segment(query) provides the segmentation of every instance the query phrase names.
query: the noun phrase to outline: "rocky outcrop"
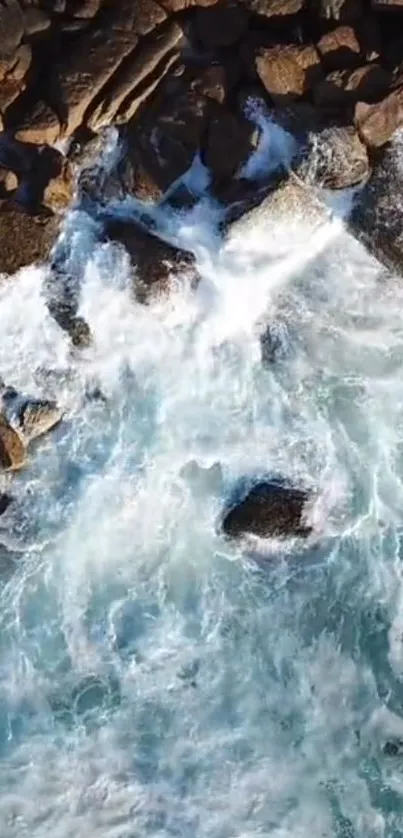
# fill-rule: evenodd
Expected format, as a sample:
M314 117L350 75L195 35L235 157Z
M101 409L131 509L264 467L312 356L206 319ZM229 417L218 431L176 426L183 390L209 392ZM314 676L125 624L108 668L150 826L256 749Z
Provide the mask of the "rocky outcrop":
M20 436L11 426L4 415L0 414L0 469L8 471L18 470L25 464L26 456L25 446Z
M379 103L371 105L365 102L358 102L355 109L355 122L358 131L362 139L370 149L382 148L392 137L394 133L403 123L403 88L393 92Z
M2 415L6 417L11 426L16 430L26 443L45 434L55 427L62 420L62 412L55 401L26 396L20 393L11 386L7 386L0 381L0 395L2 406Z
M256 70L266 90L274 100L283 103L300 98L310 91L322 77L322 69L319 54L313 45L282 45L259 50L256 60Z
M238 538L250 535L266 538L307 537L312 533L312 528L307 519L306 510L310 497L307 491L276 481L261 481L251 488L243 498L238 502L225 514L222 525L224 533L231 538Z
M106 239L119 244L125 248L135 269L135 281L134 285L136 297L140 302L147 302L153 298L167 294L176 281L196 283L198 278L193 254L169 243L143 228L137 222L111 218L106 218L104 228Z
M308 184L312 184L330 189L343 189L361 184L368 176L370 171L369 157L366 146L362 142L354 128L334 126L311 135L309 143L304 153L302 162L298 168L298 175Z
M0 256L0 274L12 274L28 265L39 264L46 262L56 238L59 225L58 219L52 215L44 214L35 216L27 214L23 208L6 200L0 203L0 237L1 241Z

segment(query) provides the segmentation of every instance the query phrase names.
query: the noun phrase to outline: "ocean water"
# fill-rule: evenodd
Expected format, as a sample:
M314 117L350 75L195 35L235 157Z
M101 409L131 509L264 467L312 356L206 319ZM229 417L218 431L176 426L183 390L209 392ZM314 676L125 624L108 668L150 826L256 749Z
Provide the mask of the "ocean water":
M166 214L160 221L175 239L194 249L202 279L197 291L186 291L179 277L171 298L143 308L133 301L131 272L126 258L110 245L94 245L91 223L82 211L72 210L67 223L72 255L86 266L80 307L94 334L93 347L77 353L48 314L43 294L45 271L31 268L0 284L0 374L18 389L57 397L65 412L65 422L30 449L29 466L11 481L17 503L1 520L0 637L0 835L4 838L320 838L396 838L403 833L403 758L384 745L403 739L403 582L402 578L403 470L403 286L397 278L388 277L346 232L339 217L317 226L277 222L223 242L218 234L215 208L206 199L185 217ZM236 481L265 473L280 473L313 489L315 536L307 542L232 544L220 533L220 516ZM281 336L282 350L276 363L266 368L261 362L260 334L270 322Z

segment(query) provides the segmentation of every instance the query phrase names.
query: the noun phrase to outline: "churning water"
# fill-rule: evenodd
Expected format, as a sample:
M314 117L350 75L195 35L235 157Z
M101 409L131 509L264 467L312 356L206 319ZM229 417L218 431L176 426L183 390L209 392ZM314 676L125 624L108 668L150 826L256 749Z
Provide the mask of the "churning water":
M313 231L308 224L271 224L223 244L215 231L213 210L204 202L184 219L165 217L172 234L195 250L202 279L197 291L184 293L180 284L169 300L145 308L133 303L128 262L110 245L93 246L91 226L83 213L73 212L68 222L73 254L87 262L81 306L95 336L92 348L76 354L48 313L42 294L43 273L32 268L0 285L0 371L5 380L26 392L54 394L65 409L65 423L33 448L28 469L12 481L18 500L14 517L3 518L2 585L0 595L0 835L4 838L256 838L393 838L403 831L403 758L383 750L386 741L403 739L403 594L401 537L403 520L403 287L396 281L382 279L378 267L344 231L340 221L329 221ZM234 546L220 535L220 514L234 483L241 477L270 471L311 486L317 497L313 511L318 536L309 544ZM262 367L259 334L269 321L282 335L283 350L274 366Z

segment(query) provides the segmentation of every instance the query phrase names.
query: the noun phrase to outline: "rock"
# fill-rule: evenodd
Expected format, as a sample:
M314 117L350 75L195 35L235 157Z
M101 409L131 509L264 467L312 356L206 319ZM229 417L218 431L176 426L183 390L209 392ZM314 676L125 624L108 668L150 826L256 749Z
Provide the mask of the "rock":
M94 18L100 9L103 4L105 5L105 0L81 0L78 9L72 12L73 15L82 19L90 19Z
M59 119L55 112L44 101L39 100L25 110L23 118L20 121L14 131L15 138L22 142L39 144L40 145L45 144L52 145L59 138L61 131L61 127Z
M361 48L359 41L353 27L341 26L333 30L324 34L316 45L324 67L326 71L348 69L360 65Z
M166 12L153 0L140 0L134 4L131 0L123 0L109 8L109 13L103 24L102 28L92 27L82 33L75 39L71 49L62 56L58 66L58 83L60 99L60 109L64 111L63 126L63 136L69 136L80 126L84 119L88 120L91 115L91 105L103 88L111 79L124 60L136 47L139 36L145 35L166 19Z
M249 490L245 497L226 513L222 524L224 533L229 537L238 538L247 535L253 535L264 538L273 537L281 538L290 537L308 537L312 532L312 528L306 520L306 506L310 498L308 492L278 481L260 481Z
M140 43L139 47L127 58L121 71L116 73L107 89L107 94L98 104L88 121L89 127L96 131L101 127L110 125L122 107L123 113L121 121L125 121L133 116L146 97L145 92L148 96L158 84L169 68L165 62L161 68L160 65L166 55L171 53L183 36L183 30L178 23L170 21L158 30L147 43ZM147 78L151 79L147 86ZM175 58L179 55L176 51Z
M383 747L383 752L386 756L390 757L394 757L399 756L400 758L403 754L403 740L399 739L395 740L390 740L386 742Z
M292 171L285 180L284 175L278 188L270 191L268 195L255 206L245 212L233 222L227 224L227 234L229 238L242 236L246 236L258 226L264 230L264 226L270 227L273 223L277 221L301 224L308 224L312 230L324 223L329 218L329 211L315 193L312 187L307 187Z
M374 11L394 11L403 9L403 0L371 0L371 6Z
M388 268L402 275L403 271L403 215L400 208L400 202L396 200L396 195L400 195L403 185L403 178L400 160L401 154L401 146L399 142L390 145L380 152L380 158L374 166L370 179L363 190L357 197L349 222L350 229L354 235L362 241L369 251Z
M105 221L105 235L108 240L119 243L124 246L130 257L131 262L136 268L135 289L136 297L141 302L148 302L151 297L164 295L171 290L174 278L181 274L180 282L189 281L193 282L198 280L195 264L195 259L193 254L169 243L141 227L137 222L108 217Z
M257 72L265 88L274 100L282 103L300 98L312 89L321 80L322 72L319 55L314 45L301 46L295 45L286 45L261 49L255 60Z
M166 11L169 14L175 13L192 7L199 6L206 7L214 5L219 0L160 0L161 5Z
M371 149L381 148L390 140L394 133L403 123L403 88L394 91L382 101L375 104L368 104L364 102L358 102L355 109L354 119L359 134L363 142Z
M12 503L13 501L13 497L7 493L2 492L1 494L0 492L0 515L3 515Z
M208 8L201 8L196 11L195 18L195 25L196 35L205 48L229 47L239 41L242 36L247 29L248 25L248 15L245 7L234 0L223 0L215 5Z
M0 49L0 59L7 58L15 53L22 40L24 33L24 22L22 10L17 0L5 0L0 6L0 30L1 34Z
M286 355L287 342L287 329L281 324L273 324L268 326L260 336L261 357L263 366L270 368L284 356Z
M163 193L180 177L188 170L201 147L207 126L213 100L192 90L188 79L166 79L152 104L144 110L140 118L127 126L127 139L129 154L132 147L135 151L136 157L140 155L141 163L148 175ZM172 88L166 89L164 85L168 85L168 80L172 82Z
M308 150L303 161L298 170L299 176L303 178L306 183L311 183L332 189L342 189L354 186L364 181L369 176L369 161L367 149L352 126L348 127L333 126L311 136Z
M31 6L23 10L23 25L25 37L29 38L44 32L48 30L51 25L51 21L48 15L41 9L37 7Z
M363 0L310 0L312 13L323 19L345 22L352 22L361 18L363 14Z
M250 11L263 17L279 17L293 15L302 10L305 4L305 0L245 0L245 2Z
M197 203L199 199L184 183L179 182L178 185L173 188L166 197L164 201L164 205L168 205L174 209L187 211L193 208Z
M227 97L229 91L232 86L227 68L219 64L214 64L201 70L200 74L191 82L191 89L201 96L206 97L215 101L220 104L223 104Z
M27 443L33 439L43 435L56 426L62 420L62 412L55 401L24 396L16 391L13 387L8 387L3 384L0 388L3 413L11 425L23 438Z
M256 148L258 140L258 130L254 124L240 115L236 116L224 107L217 107L208 125L203 156L203 162L211 170L215 183L228 179L235 174L247 160L252 152Z
M0 414L0 469L5 470L19 470L25 463L26 456L24 443L17 432L13 429L4 416Z
M380 98L388 91L391 81L391 75L378 64L370 64L352 71L336 71L330 74L313 89L313 97L317 106L330 111L344 109L355 104L360 101L367 102L373 102Z
M158 202L162 198L163 190L152 175L146 168L147 160L147 156L142 149L136 149L136 147L132 147L129 153L124 153L122 159L119 163L117 170L117 177L122 197L125 195L130 195L140 200L152 203Z
M48 258L58 232L58 220L53 215L45 215L35 216L29 215L21 208L5 200L0 206L0 236L1 240L0 259L0 274L12 274L28 265L45 262Z

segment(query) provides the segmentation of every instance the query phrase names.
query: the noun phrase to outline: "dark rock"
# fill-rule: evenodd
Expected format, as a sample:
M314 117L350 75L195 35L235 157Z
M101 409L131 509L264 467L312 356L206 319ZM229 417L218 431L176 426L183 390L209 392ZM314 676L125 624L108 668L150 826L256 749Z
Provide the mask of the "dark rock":
M215 182L226 180L236 174L249 157L252 151L256 148L258 140L258 130L254 124L240 115L235 115L223 107L214 108L214 114L209 122L203 155L203 162L211 171Z
M180 278L182 284L187 281L198 281L194 255L167 242L143 228L137 222L111 218L105 218L105 234L107 239L123 245L130 257L132 264L136 267L135 288L136 297L141 302L147 302L152 298L167 294L171 290L176 277Z
M184 183L179 183L166 197L164 203L176 210L184 210L186 211L191 209L195 206L199 199Z
M271 367L280 360L286 353L287 337L285 328L277 324L269 325L260 336L261 356L263 366L267 367Z
M353 22L361 18L364 11L363 0L310 0L310 4L312 13L323 19L344 22L348 23Z
M355 31L352 27L345 26L341 26L333 30L324 34L317 44L317 49L322 60L323 65L326 71L348 69L359 65L361 56L361 47Z
M391 75L378 64L370 64L351 71L336 71L330 74L314 88L313 97L317 106L330 110L342 110L359 102L375 102L388 91L391 81Z
M28 265L45 262L48 258L57 235L59 223L55 216L45 214L38 216L28 215L21 207L5 200L0 206L0 236L1 240L0 259L0 273L11 274Z
M78 316L80 284L80 276L72 276L66 268L66 255L63 251L53 258L50 270L44 284L46 303L49 313L62 330L68 334L74 346L78 348L87 348L91 342L91 332L89 326L83 318Z
M47 31L51 25L51 21L48 15L41 9L34 6L30 6L23 10L23 20L24 34L27 39L31 37Z
M401 756L403 753L403 740L400 739L396 740L391 740L386 742L383 747L383 752L386 756L390 757Z
M40 144L54 144L59 137L61 132L61 126L59 118L55 112L48 104L41 100L35 102L25 110L23 117L19 119L13 133L16 139L22 142Z
M217 0L160 0L161 5L167 12L169 14L175 13L192 7L199 7L197 6L206 7L212 6L219 1Z
M199 95L213 100L222 105L225 101L229 92L234 85L232 75L228 68L220 64L212 64L211 66L202 69L195 79L192 80L191 89Z
M245 7L234 0L220 0L222 1L209 8L201 8L196 11L195 20L196 34L203 45L207 48L228 47L238 42L248 27L248 15Z
M318 83L322 77L322 72L319 54L313 45L300 46L296 45L285 45L266 48L262 48L256 58L256 70L266 90L274 100L283 103L302 97Z
M0 492L0 515L3 515L12 503L14 498L10 495L6 493L2 492L1 494Z
M305 4L305 0L244 0L245 3L249 10L255 14L270 18L275 17L279 17L293 15L301 11Z
M236 503L226 514L223 521L223 530L226 535L235 538L241 537L245 535L255 535L263 538L272 537L308 537L313 529L305 519L306 513L306 506L310 498L307 491L274 480L259 482L249 490L243 499Z
M383 264L388 268L399 273L403 273L403 214L400 208L400 202L396 200L396 196L401 194L403 187L403 178L400 160L400 145L395 148L393 144L380 153L380 157L373 169L370 179L361 193L357 196L355 205L349 221L350 228L354 235L362 241L369 251Z
M390 11L403 10L403 0L371 0L371 5L374 11Z
M4 415L0 414L0 470L19 470L25 463L26 456L24 443L19 435L11 426Z
M306 182L332 189L342 189L354 186L365 180L369 174L369 161L367 149L352 126L348 127L333 126L311 136L308 147L304 153L304 158L298 169L298 173Z

